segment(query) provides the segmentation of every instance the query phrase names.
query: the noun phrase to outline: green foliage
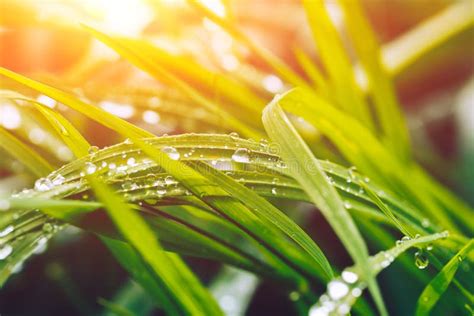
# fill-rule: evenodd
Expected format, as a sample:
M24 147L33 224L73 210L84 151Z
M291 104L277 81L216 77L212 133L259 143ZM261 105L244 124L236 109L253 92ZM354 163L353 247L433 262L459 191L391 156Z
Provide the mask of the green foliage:
M338 313L347 314L352 306L356 314L375 314L364 296L356 303L357 295L335 296L331 289L338 282L361 290L368 286L380 314L388 314L375 276L411 247L418 247L418 264L427 263L419 255L435 244L428 257L439 271L420 296L416 314L426 315L445 292L448 299L453 296L448 287L467 304L473 304L468 281L455 276L461 261L472 263L472 209L426 174L411 156L408 134L389 74L383 64L383 52L358 4L341 1L350 37L369 84L365 92L355 80L354 69L337 31L323 7L314 1L304 1L307 17L322 59L327 78L305 53L297 48L294 54L313 83L308 83L280 59L250 39L233 24L216 15L197 2L191 1L192 5L252 51L288 83L296 88L274 98L265 108L265 97L230 76L206 68L190 58L173 56L143 40L113 37L87 27L88 31L133 64L179 92L190 104L200 106L210 113L206 120L222 127L217 134L186 134L158 137L140 127L119 118L69 92L60 84L47 84L2 68L0 74L39 93L46 95L117 133L125 141L103 149L92 147L77 127L58 111L44 106L25 94L4 91L0 96L16 105L21 101L41 115L58 138L70 149L77 159L62 166L52 165L22 139L0 127L0 146L38 178L34 188L0 200L0 256L0 284L4 283L18 265L69 224L98 236L119 262L159 308L170 314L221 315L221 308L201 280L189 269L180 256L199 257L234 266L275 282L294 299L296 308L301 314L324 306L324 298L316 304L321 287L327 285L329 291L322 297L338 303ZM320 247L307 233L308 227L292 213L298 202L312 203L323 215L354 262L354 266L346 269L332 262L335 256L329 247ZM240 273L224 271L209 288L218 299L240 279ZM409 281L418 284L425 278L410 259L400 263L407 274L397 277L403 280L411 278L408 273L421 276ZM115 301L100 300L110 313L129 315L131 311ZM316 129L311 137L302 137L302 118ZM251 297L241 295L239 310L244 312ZM386 249L370 257L367 244ZM341 163L326 161L321 153L329 153ZM218 102L211 97L215 91L224 97ZM432 38L432 44L446 40L444 32L442 39ZM246 140L228 131L236 131L250 139ZM91 195L89 202L80 200L83 194ZM393 241L405 236L394 248ZM353 282L344 278L349 271ZM373 114L368 97L374 102ZM263 126L260 120L263 109ZM439 263L449 261L444 267Z

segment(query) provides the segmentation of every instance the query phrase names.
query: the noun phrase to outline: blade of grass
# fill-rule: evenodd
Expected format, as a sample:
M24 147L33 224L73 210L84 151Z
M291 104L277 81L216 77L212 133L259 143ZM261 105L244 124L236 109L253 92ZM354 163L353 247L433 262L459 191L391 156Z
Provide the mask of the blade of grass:
M254 211L257 216L265 219L264 224L274 226L283 232L288 238L292 240L307 252L307 253L322 270L325 281L329 279L334 275L330 264L322 251L306 233L302 229L283 213L266 200L253 191L242 185L218 170L214 169L203 163L196 162L191 165L210 180L217 184L229 193Z
M285 62L268 50L253 41L233 24L230 22L222 18L197 1L188 0L189 5L193 7L204 16L219 26L228 33L235 39L245 45L264 61L269 66L274 69L276 73L282 77L286 81L295 86L309 87L308 83L289 67Z
M143 259L150 267L157 277L162 280L166 288L172 295L178 305L181 312L193 314L199 314L220 315L222 313L214 300L207 291L185 266L186 265L180 263L177 257L172 258L162 250L156 237L142 218L129 208L127 204L104 184L100 183L97 179L90 177L88 180L96 195L98 200L102 202L109 215L120 231ZM183 281L186 281L187 287L182 287ZM174 310L168 310L171 314Z
M61 103L66 104L73 109L106 126L112 129L117 127L121 130L127 130L129 134L131 134L137 137L152 137L154 135L105 111L95 106L85 103L74 96L68 93L50 86L26 77L4 68L0 66L0 74L12 79L28 87L44 94L56 100Z
M413 64L424 56L438 47L446 43L459 34L474 27L474 16L472 8L472 4L468 1L458 1L453 3L445 9L421 23L393 41L385 45L382 50L383 60L385 68L394 78L406 70Z
M329 17L323 1L304 0L303 3L307 18L310 27L321 58L328 75L333 90L331 91L337 101L338 106L354 116L370 130L374 130L374 126L368 105L356 84L353 68L348 58L335 27L332 23Z
M338 3L343 10L346 23L346 28L354 45L356 52L363 67L369 83L369 92L372 96L374 101L375 111L382 133L382 139L392 151L396 155L403 161L407 161L411 160L410 145L408 131L404 117L399 106L394 86L389 77L383 68L380 51L380 47L375 36L374 32L368 22L358 1L339 1Z
M454 255L438 274L431 281L423 291L417 303L416 316L429 315L431 310L436 304L448 287L453 279L456 272L465 256L471 251L474 245L474 240L472 239L455 255Z
M342 200L327 178L319 163L290 122L278 104L278 99L274 99L264 110L263 118L263 122L267 132L273 140L281 146L281 153L288 166L290 172L301 185L313 202L320 210L334 230L337 235L344 245L356 264L360 265L362 274L367 280L369 288L373 296L379 310L382 315L388 315L378 287L373 274L369 267L368 260L368 249L355 224L345 208Z
M4 148L7 152L24 165L33 174L40 177L48 174L55 169L42 157L5 129L2 127L0 127L0 147Z
M47 107L38 102L33 102L36 108L40 113L44 115L67 146L73 153L77 158L87 155L90 145L87 141L77 129L66 119L59 113L54 110Z
M406 241L390 249L381 252L369 258L368 267L363 267L358 264L346 269L342 272L341 276L331 281L328 285L328 290L326 295L322 296L319 301L310 310L310 315L325 311L325 306L329 302L331 307L342 314L348 314L352 306L365 288L367 282L362 271L368 268L374 276L387 267L401 254L410 248L439 240L448 237L444 232L430 235L417 238ZM345 291L344 295L335 297L331 294L335 292L336 286L339 291ZM356 289L358 294L354 294Z
M324 97L328 98L330 97L328 84L326 79L316 65L304 51L298 47L294 47L294 53L296 58L299 64L305 72L306 74L316 86L316 90L321 93Z

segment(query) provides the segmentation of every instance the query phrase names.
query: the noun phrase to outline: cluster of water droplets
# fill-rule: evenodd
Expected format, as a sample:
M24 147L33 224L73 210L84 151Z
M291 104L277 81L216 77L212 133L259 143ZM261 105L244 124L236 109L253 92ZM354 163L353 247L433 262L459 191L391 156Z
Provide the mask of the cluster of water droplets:
M414 256L414 260L415 264L418 269L425 269L428 267L429 263L429 259L428 252L432 250L433 248L432 244L429 244L425 246L420 248L415 252ZM412 238L408 236L404 236L399 240L396 241L396 246L399 247L412 240ZM446 238L450 235L448 231L444 231L440 234L442 238ZM419 239L422 235L416 234L413 238L413 240Z
M311 307L309 311L309 316L345 315L349 314L352 306L363 291L366 286L365 283L360 281L359 275L350 269L347 269L342 272L341 276L330 281L327 285L327 291L319 298L318 302Z

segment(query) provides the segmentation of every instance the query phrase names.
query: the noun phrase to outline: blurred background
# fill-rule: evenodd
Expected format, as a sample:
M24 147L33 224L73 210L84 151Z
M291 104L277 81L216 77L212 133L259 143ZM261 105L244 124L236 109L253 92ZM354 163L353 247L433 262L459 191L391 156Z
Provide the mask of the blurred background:
M217 73L228 74L269 101L275 93L285 90L288 86L247 49L210 21L204 18L184 0L1 0L0 5L0 66L64 88L114 114L158 135L188 132L229 132L213 115L198 107L162 82L157 81L122 59L113 51L93 38L80 24L90 25L106 33L145 39L162 49L163 56L178 56L186 61L192 60ZM418 159L430 172L473 205L474 201L474 58L474 29L470 27L438 45L422 58L401 66L397 53L405 37L411 35L416 46L417 31L427 22L443 14L455 0L362 0L363 5L383 47L385 67L393 78L408 121L414 150ZM97 297L112 298L121 286L127 282L126 275L103 246L94 237L80 234L71 229L53 241L45 255L35 257L24 266L22 273L12 278L0 292L0 314L7 315L89 315L100 313ZM314 45L302 6L298 0L207 0L201 2L216 14L228 18L256 42L272 51L305 77L295 53L301 49L319 65L317 49ZM73 159L72 153L55 137L45 132L42 121L13 103L0 99L0 124L41 152L52 162L61 165ZM100 147L120 141L110 131L74 113L44 95L35 95L38 101L56 108L72 121L90 142ZM261 306L266 306L265 313L291 314L291 303L269 284L262 284L249 308L249 315L262 314ZM4 155L0 155L0 194L31 185L33 178L12 176L22 167ZM192 258L192 266L206 281L217 270L218 264ZM325 4L335 25L343 26L342 14L334 1L327 0ZM24 90L4 78L0 78L1 89ZM192 78L187 79L199 89L204 89ZM169 64L177 74L181 71L178 65ZM470 8L474 15L474 2L470 0L457 0L471 2ZM203 91L216 98L212 91Z

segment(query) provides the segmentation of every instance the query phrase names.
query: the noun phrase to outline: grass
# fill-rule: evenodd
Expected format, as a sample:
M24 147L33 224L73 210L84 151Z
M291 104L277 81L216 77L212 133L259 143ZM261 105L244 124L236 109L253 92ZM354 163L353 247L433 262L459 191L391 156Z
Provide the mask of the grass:
M57 141L66 146L75 158L72 162L62 165L44 158L40 149L26 142L23 136L0 127L0 147L26 168L26 172L36 179L34 188L0 199L0 283L4 284L19 266L70 224L98 237L139 286L129 284L120 293L133 293L125 299L122 295L100 301L107 312L134 316L144 306L130 307L148 297L155 307L170 315L212 315L231 314L222 300L230 295L241 314L245 311L258 282L242 270L249 271L261 280L270 280L290 296L296 314L305 315L318 313L384 315L401 313L386 287L376 276L400 255L400 270L396 285L426 287L410 310L417 315L456 313L468 313L473 310L472 277L466 270L472 265L472 209L423 170L413 156L404 116L398 101L391 74L384 62L384 52L357 2L340 1L349 38L369 84L364 88L355 81L353 64L338 32L324 7L313 1L303 1L309 25L321 54L323 70L300 48L295 48L296 57L312 82L307 81L282 60L247 36L234 23L218 16L201 4L191 1L192 6L244 45L293 88L267 103L268 95L262 94L229 73L208 69L192 59L168 54L145 40L112 36L86 26L85 30L120 54L123 58L160 81L179 96L171 101L205 109L206 119L193 118L197 123L205 121L218 128L218 133L188 133L157 136L139 126L115 116L72 92L60 82L46 83L0 67L0 74L17 84L17 92L4 91L0 96L25 113L35 113ZM34 99L35 94L45 95L80 114L87 121L93 121L111 130L120 142L100 150L88 142L83 128L70 118ZM321 213L353 262L349 267L341 266L323 237L292 212L302 203L313 203L312 213ZM463 20L441 34L432 31L421 47L399 43L402 48L399 68L405 67L472 24L473 16L463 16ZM242 269L225 268L210 284L188 266L187 257L203 258ZM435 30L448 27L442 13L420 27ZM234 294L240 281L247 278L246 295ZM416 261L402 256L416 246ZM313 127L309 134L302 132L305 122ZM435 273L424 273L428 260ZM444 14L458 10L459 4L453 4ZM133 97L138 102L142 90ZM371 296L362 294L367 287Z

